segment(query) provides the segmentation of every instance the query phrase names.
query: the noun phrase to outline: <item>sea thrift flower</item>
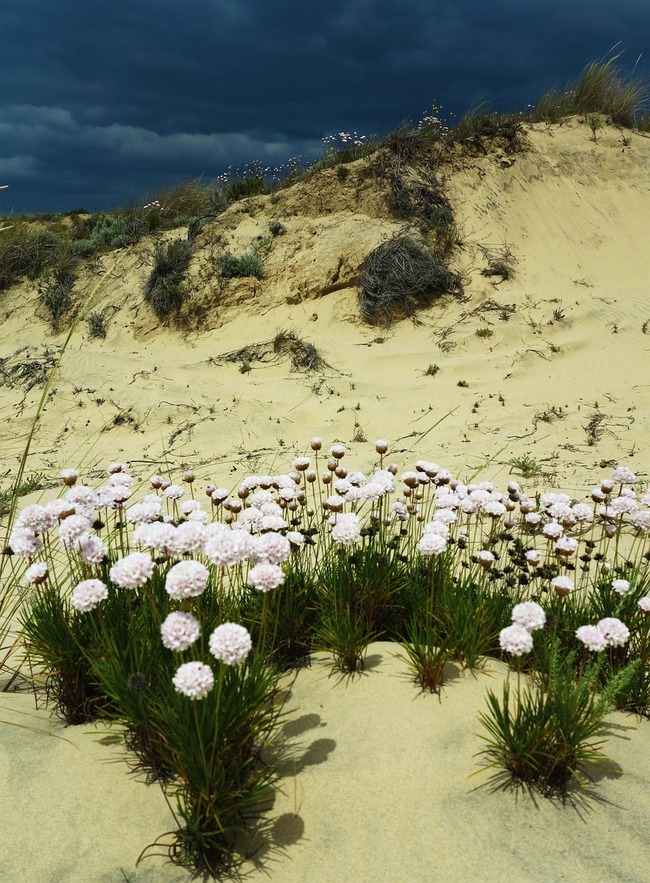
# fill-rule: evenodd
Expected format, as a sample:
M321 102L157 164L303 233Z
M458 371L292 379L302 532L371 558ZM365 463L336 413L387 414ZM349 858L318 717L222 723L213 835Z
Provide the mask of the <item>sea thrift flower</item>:
M252 641L249 633L245 627L234 623L227 622L220 625L214 630L209 639L209 649L212 655L217 659L228 665L236 665L242 663L252 648Z
M639 599L638 604L639 608L646 614L650 614L650 596L646 596Z
M567 595L574 590L574 582L569 576L557 576L551 580L551 584L554 588L557 595L563 597Z
M174 500L178 500L182 498L185 493L184 489L180 485L170 484L164 491L164 495L169 499Z
M271 532L262 535L254 539L251 557L258 563L268 563L278 565L282 563L289 555L291 550L291 544L288 538L277 533Z
M531 633L524 626L519 623L514 623L511 625L501 630L499 634L499 644L502 649L514 655L519 656L531 651L533 648L533 639Z
M487 550L480 550L477 556L478 563L485 569L490 569L493 565L496 559L495 555L491 552Z
M301 532L297 531L290 531L286 533L286 538L290 544L292 549L295 549L303 547L305 542L305 536Z
M316 451L320 450L322 447L322 439L318 437L313 437L310 442L311 448Z
M102 539L93 534L83 534L76 540L76 545L80 552L82 560L86 563L93 564L98 564L102 562L107 555L108 551L107 547Z
M135 589L144 585L151 576L154 569L154 564L151 558L148 554L141 552L134 552L119 561L110 568L110 577L111 581L122 588L129 589Z
M334 444L330 450L331 456L337 459L341 459L345 455L346 451L346 447L340 444Z
M181 665L172 679L176 691L186 696L192 700L199 700L204 698L214 686L214 676L210 667L198 661L193 661Z
M47 565L43 562L36 562L28 567L25 572L23 578L25 583L28 584L38 585L42 583L47 579L48 573Z
M607 617L599 621L597 626L604 636L608 646L612 647L623 646L626 644L630 636L629 629L619 619L612 617Z
M200 595L206 590L209 574L207 568L198 561L186 560L175 564L168 572L165 585L166 591L173 599L179 600Z
M563 534L563 528L559 523L551 521L544 525L542 529L543 534L547 537L553 539L558 540Z
M15 524L16 528L30 531L36 534L43 534L57 523L57 519L55 515L43 506L37 504L33 504L25 507L20 513Z
M310 457L298 457L293 460L293 468L299 471L304 471L308 469L310 465Z
M198 638L200 634L200 626L198 620L189 613L176 610L168 615L160 627L163 645L169 649L178 652L188 649Z
M542 552L538 550L529 550L525 552L525 557L529 566L536 567L540 565L542 560Z
M43 549L43 544L40 538L32 531L20 528L15 528L10 535L9 545L14 555L18 557L34 557Z
M577 638L592 652L600 652L605 649L607 645L607 641L602 631L596 626L590 625L586 625L578 628L575 633Z
M175 529L174 536L174 547L177 554L197 554L202 552L206 538L205 526L199 521L192 520L182 523Z
M247 581L249 585L258 590L263 592L267 592L282 585L285 579L285 574L280 566L273 564L262 562L254 566L249 572Z
M73 486L77 482L78 474L77 470L71 468L67 468L60 471L60 476L64 484L69 487Z
M446 538L437 532L429 531L424 534L417 545L417 549L424 555L429 557L438 555L444 552L447 546Z
M512 612L512 621L524 626L530 632L543 628L546 622L546 614L542 607L536 603L531 601L525 602L515 605Z
M565 537L563 536L558 539L555 544L555 550L564 556L568 557L574 554L578 547L578 540L571 537Z
M252 547L250 534L243 530L222 530L205 542L205 551L207 555L214 564L223 567L234 565L246 559L252 551Z
M358 517L352 513L339 515L336 522L332 528L332 539L337 543L343 545L353 544L359 540L361 535L360 530L360 523Z
M628 580L622 579L617 579L612 582L612 589L618 594L622 596L626 595L630 590L630 584Z
M74 608L83 612L88 612L97 607L100 602L108 597L108 590L106 585L101 581L97 579L89 579L81 582L75 587L72 593L71 603Z
M375 441L375 448L376 452L380 454L384 454L387 452L389 445L389 441L385 439L379 439Z
M126 472L127 468L126 464L118 462L114 462L109 465L107 471L109 475L112 475L121 472Z
M611 481L618 483L635 483L637 479L636 475L626 466L617 466L611 474Z

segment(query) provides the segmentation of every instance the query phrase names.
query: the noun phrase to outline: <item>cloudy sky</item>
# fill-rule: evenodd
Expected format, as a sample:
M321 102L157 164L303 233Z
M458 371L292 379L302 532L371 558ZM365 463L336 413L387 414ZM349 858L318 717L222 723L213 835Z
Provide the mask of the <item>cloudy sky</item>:
M381 136L408 119L414 124L435 101L446 117L486 100L500 110L522 110L550 85L566 86L591 60L602 58L620 41L621 63L631 68L641 55L636 72L650 78L650 0L318 0L0 0L0 182L10 186L0 193L0 214L85 208L94 212L143 201L157 188L203 175L212 180L228 167L256 159L272 167L298 154L312 160L322 153L321 138L340 131Z

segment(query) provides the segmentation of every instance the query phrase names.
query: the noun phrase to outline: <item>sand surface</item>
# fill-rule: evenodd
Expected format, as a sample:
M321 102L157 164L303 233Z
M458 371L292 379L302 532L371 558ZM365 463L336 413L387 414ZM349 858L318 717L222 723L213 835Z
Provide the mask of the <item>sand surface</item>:
M441 697L419 692L393 644L378 642L369 647L366 672L348 679L331 673L324 657L316 654L311 668L301 671L290 685L283 735L289 742L291 759L284 765L283 789L268 814L268 832L254 844L255 856L240 869L244 881L278 880L287 883L380 883L481 880L490 883L510 879L528 883L557 880L644 883L650 858L647 833L650 822L650 722L619 713L610 714L607 751L616 771L598 776L591 790L565 804L493 787L488 773L468 778L479 767L478 713L484 709L486 688L499 692L507 668L491 660L486 671L473 675L450 664ZM0 702L2 839L0 880L46 883L98 881L187 881L188 874L153 857L134 867L141 849L173 825L159 786L148 786L131 777L118 747L99 744L99 732L92 726L65 728L42 711L35 712L30 695L5 695ZM39 732L17 728L15 724L36 728Z

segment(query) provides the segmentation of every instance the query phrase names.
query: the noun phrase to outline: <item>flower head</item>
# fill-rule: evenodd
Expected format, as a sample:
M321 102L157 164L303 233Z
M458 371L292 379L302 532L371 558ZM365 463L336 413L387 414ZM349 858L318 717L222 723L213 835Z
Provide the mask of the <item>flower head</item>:
M208 694L213 687L214 683L214 676L210 667L198 661L186 662L178 668L172 680L172 682L177 692L181 693L194 701L202 699Z
M614 592L622 596L626 595L630 590L631 587L629 581L622 579L617 579L612 581L612 588Z
M513 608L512 615L512 621L524 626L530 632L543 628L546 622L546 616L545 612L541 606L535 602L530 601L519 603Z
M119 561L111 567L110 574L111 581L122 588L129 589L133 589L143 586L152 575L154 568L154 564L150 556L143 552L134 552Z
M533 639L531 633L524 626L519 623L515 623L501 630L499 637L499 644L502 649L514 655L519 656L531 651L533 648Z
M200 632L199 622L193 615L187 612L175 611L168 615L160 627L163 645L167 648L178 652L186 650L198 639Z
M575 633L577 638L592 652L599 652L605 649L607 645L607 641L602 631L596 626L590 625L586 625L578 628Z
M72 606L79 611L86 612L93 610L100 602L108 597L108 590L106 585L98 579L89 579L81 582L73 589L71 601Z
M285 579L285 574L279 565L263 562L255 565L249 572L247 583L257 590L267 592L283 584Z
M598 622L597 627L602 633L607 643L607 646L613 647L625 645L629 639L630 635L629 629L619 619L612 617L607 617Z
M209 639L209 649L213 656L227 665L235 665L241 663L246 657L252 648L252 643L250 635L246 628L238 624L227 622L220 625L214 630Z
M179 600L200 595L206 590L209 574L207 568L199 562L194 560L185 560L179 562L172 567L167 574L165 586L167 592L174 600Z
M341 545L349 545L358 541L361 535L360 530L360 525L358 517L352 513L338 515L336 522L332 528L332 539L337 543Z
M23 579L26 584L38 585L42 583L47 579L48 573L48 566L43 562L36 562L27 568L24 574Z

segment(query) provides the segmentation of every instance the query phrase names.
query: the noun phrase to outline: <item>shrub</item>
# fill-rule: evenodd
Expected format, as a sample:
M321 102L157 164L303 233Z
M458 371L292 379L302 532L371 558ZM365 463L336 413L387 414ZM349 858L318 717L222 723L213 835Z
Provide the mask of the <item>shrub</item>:
M15 284L24 276L30 279L35 279L55 263L59 254L64 247L64 241L60 235L48 230L33 230L25 222L17 222L5 230L0 238L0 291L5 290Z
M450 270L444 257L429 248L426 243L406 235L399 235L377 247L364 261L359 271L359 282L362 290L359 302L362 318L372 324L390 324L399 319L413 315L420 309L428 307L443 293L459 294L462 289L460 277Z
M172 241L165 245L160 243L156 246L154 254L154 266L145 287L145 301L150 304L159 319L165 319L174 313L178 312L184 300L184 294L181 283L190 264L192 252L191 245L188 241L179 239Z
M286 227L279 221L274 219L269 222L268 227L271 233L274 237L282 235L286 232Z
M221 262L221 274L225 279L247 277L254 277L258 279L262 279L266 276L266 271L263 263L255 252L249 252L239 257L232 255L225 255Z
M93 311L87 317L86 321L90 337L94 339L105 339L107 334L107 321L103 312L97 311Z
M262 177L252 176L230 182L224 189L224 193L229 203L235 202L248 197L257 196L267 194L269 190Z

